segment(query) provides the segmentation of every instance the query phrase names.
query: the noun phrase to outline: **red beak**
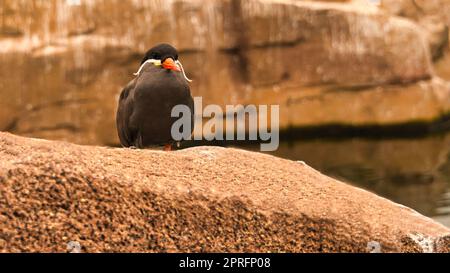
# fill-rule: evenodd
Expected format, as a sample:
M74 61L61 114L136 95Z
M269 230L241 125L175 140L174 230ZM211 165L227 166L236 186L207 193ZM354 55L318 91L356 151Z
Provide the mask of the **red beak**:
M167 58L162 64L163 68L166 69L176 71L181 71L181 70L178 66L174 61L172 58Z

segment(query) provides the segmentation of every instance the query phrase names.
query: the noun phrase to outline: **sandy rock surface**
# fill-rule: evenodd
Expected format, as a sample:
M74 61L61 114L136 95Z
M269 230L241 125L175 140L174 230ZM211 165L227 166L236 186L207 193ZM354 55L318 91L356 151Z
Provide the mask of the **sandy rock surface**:
M231 251L284 252L366 252L380 246L382 252L433 251L449 251L450 230L410 209L323 175L301 162L290 161L267 155L235 149L214 147L199 147L173 152L81 146L67 143L25 138L0 132L0 252L65 252L70 241L79 243L83 252L177 252Z

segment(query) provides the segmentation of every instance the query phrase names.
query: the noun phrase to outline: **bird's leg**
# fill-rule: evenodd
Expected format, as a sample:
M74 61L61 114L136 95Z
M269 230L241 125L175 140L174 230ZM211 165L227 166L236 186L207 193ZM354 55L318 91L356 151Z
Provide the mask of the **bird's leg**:
M171 151L172 149L172 145L171 144L167 144L165 145L164 146L164 151Z

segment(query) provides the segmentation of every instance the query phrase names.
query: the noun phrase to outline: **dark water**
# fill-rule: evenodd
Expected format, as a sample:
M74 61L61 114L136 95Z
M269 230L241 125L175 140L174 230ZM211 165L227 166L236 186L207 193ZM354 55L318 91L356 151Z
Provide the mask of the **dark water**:
M366 139L358 138L334 140L301 140L281 143L280 148L271 154L281 157L294 160L301 160L325 174L338 179L363 188L401 204L405 205L450 227L450 134L422 138L410 139ZM255 151L259 146L246 147Z

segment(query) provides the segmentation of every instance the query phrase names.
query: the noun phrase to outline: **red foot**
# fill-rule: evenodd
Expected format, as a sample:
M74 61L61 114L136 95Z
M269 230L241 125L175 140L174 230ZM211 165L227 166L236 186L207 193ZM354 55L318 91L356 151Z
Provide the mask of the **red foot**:
M171 151L172 149L172 145L170 144L168 144L164 146L164 151Z

